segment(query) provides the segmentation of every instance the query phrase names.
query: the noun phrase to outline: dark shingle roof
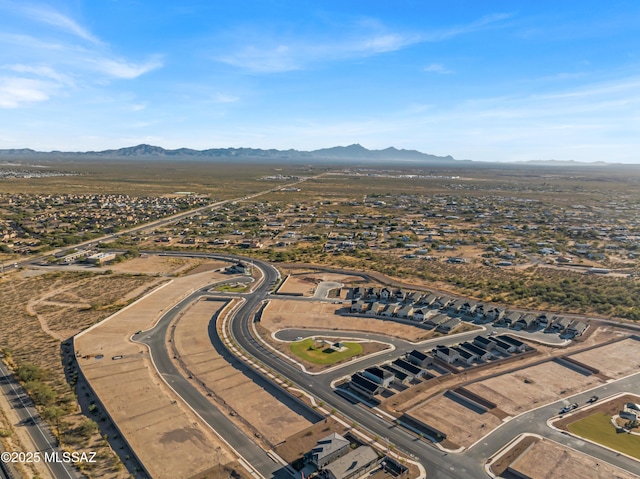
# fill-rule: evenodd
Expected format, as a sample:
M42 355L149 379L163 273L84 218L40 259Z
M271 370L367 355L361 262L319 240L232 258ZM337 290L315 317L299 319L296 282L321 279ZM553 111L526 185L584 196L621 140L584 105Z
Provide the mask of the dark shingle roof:
M358 373L351 376L351 382L363 389L372 393L373 395L379 389L379 385L368 379Z

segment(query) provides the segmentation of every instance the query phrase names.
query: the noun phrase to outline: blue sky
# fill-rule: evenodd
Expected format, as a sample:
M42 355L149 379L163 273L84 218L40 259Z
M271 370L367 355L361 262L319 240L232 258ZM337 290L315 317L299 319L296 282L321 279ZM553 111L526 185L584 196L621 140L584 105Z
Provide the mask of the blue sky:
M248 0L235 2L219 0L76 0L41 2L0 0L0 148L32 148L40 150L98 150L147 143L170 148L254 147L312 149L357 143L372 149L394 146L464 159L506 161L549 159L640 163L640 1L462 1L440 2L427 0L365 1Z

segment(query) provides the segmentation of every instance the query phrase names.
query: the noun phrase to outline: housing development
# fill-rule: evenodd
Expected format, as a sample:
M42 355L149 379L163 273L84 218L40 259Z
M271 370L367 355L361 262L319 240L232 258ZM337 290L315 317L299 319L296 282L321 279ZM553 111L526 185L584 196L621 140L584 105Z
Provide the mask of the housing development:
M3 384L0 444L6 453L58 451L46 461L2 460L6 477L269 478L454 478L639 477L640 337L637 271L640 228L635 215L640 197L627 186L638 181L635 169L593 187L594 171L556 169L552 180L545 169L503 171L471 167L370 169L267 165L242 178L242 192L197 188L189 177L144 197L125 193L126 184L115 183L111 191L90 195L59 186L59 176L7 176L0 199L2 260L0 298L7 311L2 323ZM77 165L57 169L73 173L79 190L100 183L100 172ZM218 173L200 165L203 184ZM79 461L48 460L75 451ZM526 170L527 182L516 179Z

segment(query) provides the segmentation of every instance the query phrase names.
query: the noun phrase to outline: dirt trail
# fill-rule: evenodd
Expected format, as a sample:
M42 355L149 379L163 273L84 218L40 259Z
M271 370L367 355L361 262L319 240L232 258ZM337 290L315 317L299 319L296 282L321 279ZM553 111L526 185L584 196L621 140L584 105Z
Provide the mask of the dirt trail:
M65 286L63 287L56 288L38 298L30 300L26 305L26 309L28 314L37 318L41 328L46 334L57 340L62 341L66 339L62 334L52 331L49 327L43 316L38 313L35 308L38 304L43 304L74 308L78 309L83 308L90 307L89 303L70 303L54 301L47 301L47 299L68 291L87 281L88 280L81 280Z

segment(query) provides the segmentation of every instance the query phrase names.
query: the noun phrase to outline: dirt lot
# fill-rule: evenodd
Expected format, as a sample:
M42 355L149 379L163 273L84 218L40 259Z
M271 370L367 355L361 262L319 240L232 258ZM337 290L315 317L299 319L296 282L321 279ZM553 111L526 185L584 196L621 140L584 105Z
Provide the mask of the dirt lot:
M289 408L224 360L213 347L209 339L208 330L211 318L224 306L224 302L199 301L190 307L176 324L174 335L175 347L184 365L213 392L217 399L221 400L226 407L235 411L241 419L247 422L260 434L272 444L277 444L292 435L310 426L310 422Z
M416 342L430 337L430 331L378 317L374 318L346 317L335 314L337 306L327 303L287 300L271 300L264 310L261 321L262 326L272 332L290 328L299 328L352 331L368 332L389 335Z
M344 435L349 429L342 425L332 418L327 418L326 422L324 421L311 426L290 437L285 441L277 446L274 450L279 455L286 461L290 463L301 457L315 446L317 441L335 432Z
M85 332L75 338L75 349L86 357L77 358L84 374L110 415L151 475L158 478L185 478L198 474L218 465L234 464L234 457L216 434L176 397L160 378L152 365L145 346L129 342L129 337L138 330L145 330L153 326L164 312L195 289L229 277L215 273L201 273L175 279L170 283L126 309L117 313L108 320ZM115 355L123 355L122 360L111 360ZM103 354L105 359L97 360L95 354Z
M595 376L584 376L553 361L549 361L538 365L470 384L467 389L497 404L499 408L510 414L516 415L534 407L556 400L562 397L571 395L604 382Z
M510 467L532 479L545 479L559 477L566 479L637 479L637 476L612 465L545 439L534 444L522 455L512 463Z
M77 406L73 389L65 379L61 355L61 341L98 322L126 304L137 295L141 294L151 285L166 280L162 278L121 274L104 275L92 272L49 271L35 276L21 277L17 274L0 278L0 303L4 308L4 314L0 318L0 346L12 353L6 359L10 365L32 363L44 368L47 373L46 384L55 390L55 401L53 406L61 408L64 414L61 419L67 431L72 431L87 420ZM117 473L117 460L98 432L85 438L79 435L66 434L66 445L76 450L95 450L102 459L87 472L93 477L126 477L126 469Z
M331 282L337 282L346 285L356 282L361 282L362 278L354 276L349 276L331 273L320 273L314 272L312 273L303 273L291 274L285 281L278 290L278 293L287 294L301 294L306 297L312 297L316 287L319 283L324 281Z
M478 380L487 375L507 371L519 366L523 367L531 363L541 361L542 359L566 355L576 350L621 337L621 333L612 331L610 327L600 327L590 330L592 332L585 337L580 337L581 341L575 341L565 347L550 347L535 343L530 344L537 352L528 356L513 360L499 361L487 369L481 368L473 368L461 374L444 377L436 383L428 381L397 394L383 401L383 407L392 413L396 411L406 411L420 404L424 398L446 389L454 389L462 383L474 380Z
M43 330L56 339L64 340L87 328L108 315L109 310L115 310L124 306L133 299L156 287L167 279L147 276L115 275L95 276L59 287L41 296L32 298L26 306L28 312L38 318Z
M443 395L439 395L432 399L425 402L408 412L408 414L426 423L447 434L447 439L460 446L468 447L502 423L500 419L488 412L481 414Z
M109 269L119 272L128 273L158 274L165 275L177 275L186 273L197 268L201 269L196 272L202 272L202 266L207 265L214 269L229 266L231 263L220 261L214 261L196 258L189 258L153 255L142 254L140 257L135 258L119 263L109 265Z
M574 359L592 367L599 369L601 373L616 379L637 372L640 365L640 341L631 338L570 356Z

